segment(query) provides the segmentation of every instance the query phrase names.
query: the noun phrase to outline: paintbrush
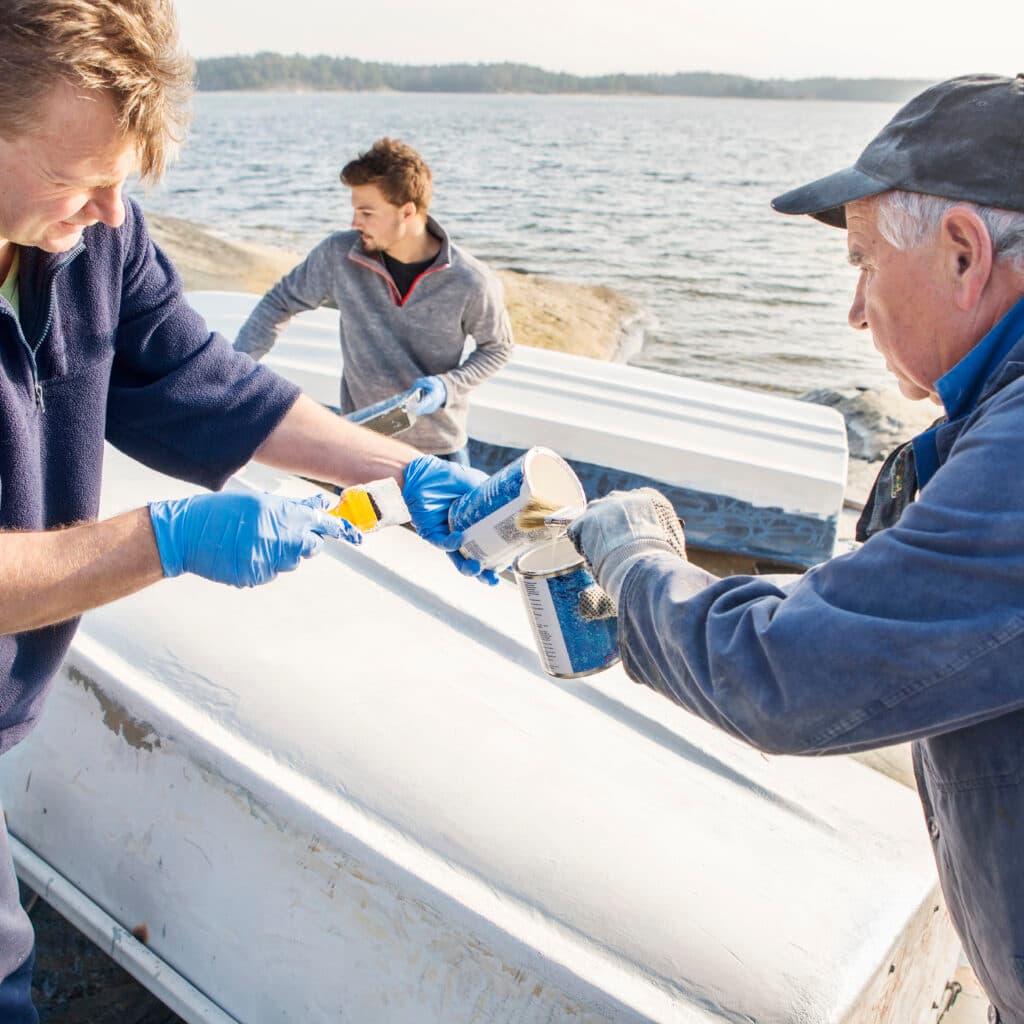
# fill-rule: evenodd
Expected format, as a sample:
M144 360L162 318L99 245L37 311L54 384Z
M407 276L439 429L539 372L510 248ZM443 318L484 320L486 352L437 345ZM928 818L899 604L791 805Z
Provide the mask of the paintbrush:
M516 520L517 528L524 531L530 531L552 526L565 526L569 524L583 512L583 506L564 506L553 503L539 496L532 496L528 502L519 510Z

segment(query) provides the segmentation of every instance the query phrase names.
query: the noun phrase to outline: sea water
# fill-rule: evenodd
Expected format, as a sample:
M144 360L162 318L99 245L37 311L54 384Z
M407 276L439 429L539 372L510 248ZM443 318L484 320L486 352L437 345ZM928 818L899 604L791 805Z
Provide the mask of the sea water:
M382 135L398 137L417 147L434 169L434 214L456 241L495 267L611 287L634 299L641 311L642 346L628 356L633 363L715 382L796 395L815 387L875 386L888 377L866 334L852 332L845 322L855 278L845 259L845 231L772 212L769 200L782 191L851 164L865 143L893 114L896 104L659 97L331 93L199 93L190 140L163 184L138 195L147 209L203 223L220 233L304 252L333 230L349 227L349 193L337 181L340 167Z

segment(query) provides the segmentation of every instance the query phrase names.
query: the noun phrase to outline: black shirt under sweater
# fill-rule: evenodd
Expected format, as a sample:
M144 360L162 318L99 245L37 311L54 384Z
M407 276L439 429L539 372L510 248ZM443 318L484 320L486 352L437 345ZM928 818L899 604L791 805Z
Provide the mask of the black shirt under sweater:
M397 260L385 252L382 252L383 262L399 290L400 294L404 300L415 279L435 262L435 256L422 261L413 263L405 263Z

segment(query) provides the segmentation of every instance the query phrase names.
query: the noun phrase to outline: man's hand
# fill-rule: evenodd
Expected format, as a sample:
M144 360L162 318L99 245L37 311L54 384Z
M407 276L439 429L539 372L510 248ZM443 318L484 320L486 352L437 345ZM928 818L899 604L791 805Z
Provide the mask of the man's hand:
M458 551L462 541L461 534L449 531L448 512L452 503L487 479L486 474L433 456L422 456L409 463L404 472L403 498L410 512L412 524L421 537L446 551L460 572L492 585L499 581L494 570L482 571L480 563L462 556Z
M320 550L325 535L359 544L363 535L349 523L324 513L329 501L321 494L302 501L261 493L199 494L191 498L150 503L149 512L165 577L191 573L237 587L252 587L266 583L282 572L294 570L302 558L309 558Z
M415 411L418 416L427 416L445 405L447 398L447 389L443 380L437 376L427 376L419 378L413 382L412 388L420 390L421 394Z
M659 550L669 551L686 559L684 534L675 510L666 497L652 487L627 492L613 491L607 496L589 503L583 513L569 525L568 534L577 550L588 562L598 583L608 594L616 606L624 579L636 556Z

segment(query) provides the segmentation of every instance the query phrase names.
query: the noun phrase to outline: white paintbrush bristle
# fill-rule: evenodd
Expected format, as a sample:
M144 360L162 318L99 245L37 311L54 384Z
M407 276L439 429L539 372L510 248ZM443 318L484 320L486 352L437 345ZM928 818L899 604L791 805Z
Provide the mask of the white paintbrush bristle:
M570 507L554 503L540 497L534 496L518 513L516 523L518 528L525 531L541 529L546 527L566 525L578 516L582 510L576 507Z

